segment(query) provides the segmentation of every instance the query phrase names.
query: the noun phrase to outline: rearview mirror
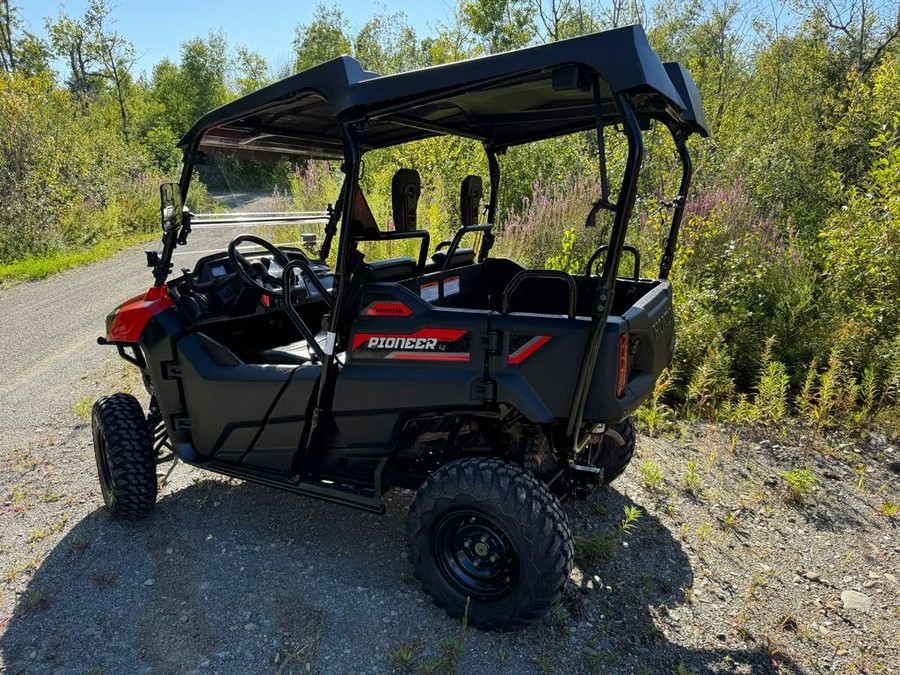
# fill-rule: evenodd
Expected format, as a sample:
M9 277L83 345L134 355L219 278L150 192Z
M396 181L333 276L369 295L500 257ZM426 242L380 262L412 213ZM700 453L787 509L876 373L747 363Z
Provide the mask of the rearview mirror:
M178 229L183 224L183 205L180 188L177 183L165 183L160 185L161 210L162 220L162 228L165 233Z

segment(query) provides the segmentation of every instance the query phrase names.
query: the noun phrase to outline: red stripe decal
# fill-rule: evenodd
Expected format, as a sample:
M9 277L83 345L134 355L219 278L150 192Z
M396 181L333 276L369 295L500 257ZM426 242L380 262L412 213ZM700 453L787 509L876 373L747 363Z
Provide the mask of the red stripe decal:
M423 338L432 338L442 341L451 341L456 340L464 336L469 331L454 329L423 329L411 334L385 333L358 333L354 335L353 342L353 349L357 349L374 337Z
M546 344L551 340L551 336L536 336L530 340L508 357L509 364L519 364L528 358L540 348Z
M437 361L469 362L470 358L468 353L447 353L407 352L394 352L385 357L391 359L404 360Z

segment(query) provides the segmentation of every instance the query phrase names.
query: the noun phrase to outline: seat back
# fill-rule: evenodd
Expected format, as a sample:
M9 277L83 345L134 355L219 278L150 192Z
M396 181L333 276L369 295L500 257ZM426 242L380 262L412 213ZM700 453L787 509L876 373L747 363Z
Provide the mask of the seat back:
M400 257L375 261L366 264L365 280L374 282L397 281L415 276L417 271L417 263L412 258L406 257Z
M364 240L371 240L378 239L380 233L374 216L364 194L358 185L353 195L352 210L352 217L350 229L351 237L355 239Z
M482 178L477 175L469 175L462 181L461 188L460 208L461 210L461 226L464 227L478 223L480 211L480 205L483 194L483 185Z
M398 232L407 232L417 229L417 205L421 190L420 174L413 169L401 168L394 175L392 181L392 208L394 228Z

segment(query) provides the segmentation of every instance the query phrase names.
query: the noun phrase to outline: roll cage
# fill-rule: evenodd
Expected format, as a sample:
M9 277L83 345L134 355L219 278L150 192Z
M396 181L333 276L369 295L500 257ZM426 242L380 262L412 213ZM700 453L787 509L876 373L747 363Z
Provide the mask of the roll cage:
M180 140L185 159L179 185L183 201L186 197L193 169L208 153L221 152L251 158L341 158L345 179L342 194L354 194L359 185L361 160L366 151L436 136L455 135L480 141L488 157L490 193L487 214L489 224L496 222L500 177L498 156L513 146L580 131L596 130L601 191L585 221L589 227L601 210L612 213L612 227L600 277L591 305L591 323L566 429L569 457L587 443L588 435L580 436L584 411L604 330L612 306L616 276L634 203L643 154L642 132L656 119L670 130L683 169L658 278L665 279L670 273L691 176L691 163L686 141L691 134L709 135L697 89L687 71L678 63L662 63L650 47L641 26L631 26L545 45L383 77L365 71L357 61L345 55L271 85L208 113ZM323 355L323 366L307 447L316 448L318 428L330 409L339 365L334 356L346 348L352 318L348 314L353 238L348 236L353 214L345 198L331 212L319 258L327 259L334 237L340 232L333 297L325 323L328 338ZM629 146L622 183L615 201L610 200L603 129L612 124L621 125ZM188 217L179 230L164 233L162 250L153 267L157 286L165 283L175 246L186 243L191 224ZM486 256L494 239L486 232L480 255Z

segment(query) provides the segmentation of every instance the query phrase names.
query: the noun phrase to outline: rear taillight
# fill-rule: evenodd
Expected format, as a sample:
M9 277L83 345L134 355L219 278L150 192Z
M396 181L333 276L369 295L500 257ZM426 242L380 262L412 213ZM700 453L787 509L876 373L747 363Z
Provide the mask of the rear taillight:
M618 398L624 397L627 380L629 338L627 333L620 335L619 340L618 367L617 372L616 394Z

